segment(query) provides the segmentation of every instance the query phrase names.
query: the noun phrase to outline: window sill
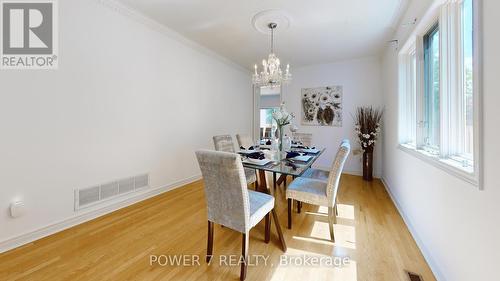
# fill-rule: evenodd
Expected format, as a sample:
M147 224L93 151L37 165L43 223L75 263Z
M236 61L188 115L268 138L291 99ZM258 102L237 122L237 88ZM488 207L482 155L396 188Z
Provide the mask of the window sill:
M479 187L479 181L477 173L474 172L473 167L465 167L461 166L459 162L451 159L442 159L435 155L428 152L424 150L417 149L413 146L404 144L399 144L398 148L401 150L406 152L448 173L477 187Z

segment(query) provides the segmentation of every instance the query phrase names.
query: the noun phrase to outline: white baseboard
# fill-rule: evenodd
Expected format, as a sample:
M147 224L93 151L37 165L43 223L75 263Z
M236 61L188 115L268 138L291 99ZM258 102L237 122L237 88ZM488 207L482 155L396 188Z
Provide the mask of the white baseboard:
M386 180L382 176L381 180L385 188L403 220L408 228L410 233L421 251L426 261L434 274L435 278L439 281L444 281L446 280L440 271L430 252L425 246L423 242L418 235L409 218L405 214L401 206L396 198L391 191L391 189L388 184Z
M35 230L0 242L0 253L2 253L15 248L53 234L77 225L104 215L139 202L163 193L177 188L201 179L201 175L199 174L187 178L164 186L153 188L149 188L137 193L135 193L130 197L126 197L119 201L110 203L97 209L94 209L86 212L78 213L74 216L56 223Z
M363 176L363 172L361 171L353 171L343 170L343 173L346 174L358 176ZM381 174L377 172L374 172L373 175L374 178L381 178Z

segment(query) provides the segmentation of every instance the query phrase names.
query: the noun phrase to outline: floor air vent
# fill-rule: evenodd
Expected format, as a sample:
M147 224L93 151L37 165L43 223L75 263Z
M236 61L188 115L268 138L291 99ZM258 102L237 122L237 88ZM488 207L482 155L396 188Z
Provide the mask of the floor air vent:
M143 174L137 176L118 180L103 184L95 186L75 190L75 211L80 209L98 204L103 201L117 197L121 195L130 193L149 186L149 174Z
M415 273L407 271L406 270L406 274L407 274L409 278L408 280L411 281L423 281L423 278L419 275Z

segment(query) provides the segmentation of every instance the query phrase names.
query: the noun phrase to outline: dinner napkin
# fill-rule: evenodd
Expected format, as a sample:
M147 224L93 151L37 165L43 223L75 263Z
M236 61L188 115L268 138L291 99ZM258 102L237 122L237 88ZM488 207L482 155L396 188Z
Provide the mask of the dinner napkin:
M245 155L249 158L253 159L257 159L261 160L266 158L265 157L264 153L260 152L255 152Z

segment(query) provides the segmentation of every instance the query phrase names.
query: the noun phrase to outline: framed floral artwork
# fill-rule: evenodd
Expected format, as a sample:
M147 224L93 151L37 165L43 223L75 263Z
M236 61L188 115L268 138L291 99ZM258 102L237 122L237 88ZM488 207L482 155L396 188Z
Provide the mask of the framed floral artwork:
M302 108L301 121L302 125L323 126L327 126L342 127L342 100L343 90L342 86L326 86L328 87L308 88L303 88L301 91L301 102Z

